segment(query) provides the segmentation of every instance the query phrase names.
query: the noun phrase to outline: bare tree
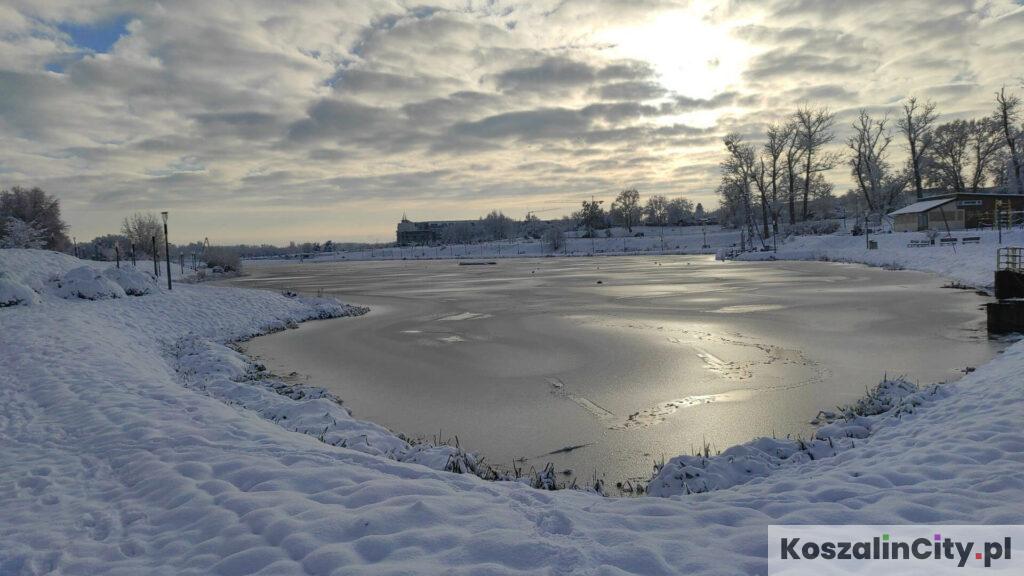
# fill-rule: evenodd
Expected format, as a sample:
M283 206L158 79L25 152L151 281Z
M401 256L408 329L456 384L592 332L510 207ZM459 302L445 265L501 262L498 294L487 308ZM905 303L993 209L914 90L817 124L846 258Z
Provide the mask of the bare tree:
M987 180L990 165L1002 145L998 126L991 120L957 120L937 126L933 135L932 151L924 166L924 174L929 185L947 188L955 192L978 191Z
M579 224L587 227L588 235L592 236L594 230L604 226L604 221L605 213L601 205L601 201L583 201L581 209L573 215Z
M632 226L639 222L641 214L641 209L639 192L634 188L621 191L612 205L611 211L615 216L628 231L632 233Z
M974 160L973 173L969 182L969 186L972 192L977 192L984 187L993 164L998 158L998 154L1003 144L1000 137L1000 126L993 119L972 120L970 124L971 132L971 144Z
M804 182L801 214L803 219L808 218L808 205L811 194L812 178L816 173L827 171L835 167L839 161L839 157L835 154L824 152L822 148L834 139L833 127L835 115L826 108L813 109L807 106L801 106L794 115L796 126L796 133L799 145L803 152L803 160Z
M158 253L163 243L163 235L162 224L156 215L152 213L136 213L131 216L125 218L122 224L122 234L128 238L130 243L134 244L137 251L153 256L153 239L155 238Z
M762 215L762 236L766 239L769 235L769 202L768 197L770 186L767 175L768 171L763 153L754 163L752 167L752 173L753 181L758 191L760 200Z
M677 197L668 201L666 208L666 215L668 223L675 226L681 222L690 222L696 217L693 202L683 197Z
M773 234L778 234L779 230L778 222L781 210L779 202L779 180L782 176L783 162L792 134L793 124L783 124L773 123L768 126L766 134L767 140L764 145L762 157L766 162L767 169L764 176L767 180L771 191L771 210Z
M742 218L745 222L752 240L757 230L754 220L751 199L751 186L756 180L757 163L755 159L755 150L753 146L744 142L741 135L734 133L729 133L723 140L729 155L721 165L722 175L722 183L719 188L720 193L733 208L742 211ZM760 236L761 242L765 247L764 236Z
M543 242L554 252L555 252L564 246L564 234L560 225L556 224L551 224L545 228L542 234Z
M933 135L932 153L924 167L924 175L930 186L948 188L955 192L965 192L964 175L964 164L968 161L969 139L969 132L967 128L967 122L962 119L937 126Z
M994 117L1003 134L1008 149L1011 172L1009 180L1014 192L1019 194L1024 192L1024 174L1022 174L1020 142L1019 141L1022 131L1018 124L1020 120L1020 98L1012 94L1007 96L1005 86L996 94L997 107Z
M648 224L656 226L663 226L667 223L668 217L668 200L662 195L653 195L648 198L644 208L644 214Z
M895 204L905 188L907 178L893 173L887 160L888 148L892 141L892 133L888 126L888 119L884 117L876 120L863 108L852 126L854 133L848 140L847 144L852 152L849 161L852 175L870 213L884 214Z
M788 203L789 224L793 225L796 221L796 195L799 184L799 165L803 154L797 133L797 126L795 122L789 122L784 127L784 134L786 135L784 160L786 169L786 192Z
M903 106L903 115L898 122L899 129L907 139L910 156L909 164L911 168L916 196L918 200L923 199L923 164L930 142L932 126L938 117L935 104L929 100L920 106L916 96L911 96Z

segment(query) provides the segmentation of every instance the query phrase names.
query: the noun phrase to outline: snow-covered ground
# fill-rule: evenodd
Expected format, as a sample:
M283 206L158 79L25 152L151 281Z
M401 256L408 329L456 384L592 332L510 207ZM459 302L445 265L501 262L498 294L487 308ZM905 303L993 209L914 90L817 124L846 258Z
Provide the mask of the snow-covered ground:
M595 238L566 237L562 247L552 251L551 246L540 240L516 240L430 246L389 247L300 255L305 261L373 260L461 259L562 256L661 254L713 254L720 249L737 246L740 241L740 230L708 226L662 227L639 226L630 231L620 228L595 231ZM292 255L286 258L268 258L264 260L298 259L299 255ZM706 239L708 248L703 247Z
M137 281L81 270L81 260L41 251L0 250L0 272L11 292L32 293L19 304L0 308L0 574L582 574L765 574L769 524L1019 523L1024 516L1024 390L1020 381L1024 344L1018 344L954 384L918 390L890 383L844 419L828 414L817 444L801 457L762 440L717 458L673 460L662 467L658 492L669 497L608 498L586 491L540 491L518 482L489 482L475 476L441 471L451 459L427 458L419 465L416 454L437 449L411 446L381 427L357 421L319 389L275 382L223 344L305 320L361 312L331 301L306 299L259 291L187 285L130 297L124 287ZM718 490L693 494L680 483L698 469L715 476ZM842 450L821 445L830 437L843 441Z
M938 244L921 247L910 247L911 241L925 241L928 237L923 233L892 233L871 235L870 239L878 242L878 249L868 250L865 237L842 234L815 236L796 236L780 244L777 252L746 252L737 257L743 260L766 260L775 259L798 260L824 260L862 263L873 266L881 266L932 272L966 285L984 288L992 286L998 246L1024 246L1024 229L1002 231L1002 245L997 231L959 231L952 234L955 238L980 237L980 243L962 244L945 246ZM944 232L939 238L946 237Z

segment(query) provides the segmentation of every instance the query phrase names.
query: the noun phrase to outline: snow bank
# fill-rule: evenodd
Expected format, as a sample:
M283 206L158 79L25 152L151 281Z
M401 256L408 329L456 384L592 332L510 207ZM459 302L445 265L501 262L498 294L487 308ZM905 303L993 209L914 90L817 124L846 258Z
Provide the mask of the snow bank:
M189 335L176 342L172 353L177 371L187 386L230 404L252 411L290 431L310 435L325 443L395 460L426 465L434 469L476 473L478 458L451 446L412 445L388 429L373 423L355 419L340 399L323 388L301 384L289 384L265 374L265 368L251 361L243 355L223 344ZM362 313L361 309L351 308L352 313Z
M771 474L780 468L836 456L842 451L855 447L857 440L866 438L874 431L914 412L918 406L941 395L940 388L934 385L922 388L903 379L887 380L881 382L863 398L851 405L840 409L838 413L821 412L812 423L821 425L811 439L793 439L759 438L712 456L708 447L704 447L703 454L678 456L660 466L646 489L647 495L666 496L707 492L729 488Z
M996 251L999 246L997 231L959 231L952 235L956 237L980 237L980 243L952 246L931 245L923 247L908 247L912 240L927 240L925 233L898 233L871 235L870 239L878 243L878 249L868 251L865 237L842 234L794 237L779 245L778 252L747 252L736 257L741 260L819 260L839 262L861 263L873 266L918 270L935 273L966 285L982 288L992 287L996 258ZM1024 246L1024 230L1003 231L1003 246Z
M925 402L832 457L779 467L770 474L718 491L664 498L605 498L577 491L543 492L516 482L488 482L467 474L453 474L327 443L312 435L295 433L257 411L215 396L220 392L182 381L176 347L220 360L189 365L223 367L202 373L203 381L231 391L230 382L255 389L245 360L225 354L218 345L347 308L259 291L199 286L179 286L140 297L89 301L42 294L38 305L0 308L0 574L341 574L766 574L766 526L773 524L1018 523L1024 515L1024 389L1020 384L1024 344L1018 344L946 389L947 397ZM0 270L22 284L83 265L49 253L0 250ZM10 270L12 260L28 269Z
M0 276L0 307L4 307L20 305L31 305L39 302L39 297L37 293L28 286L19 282Z

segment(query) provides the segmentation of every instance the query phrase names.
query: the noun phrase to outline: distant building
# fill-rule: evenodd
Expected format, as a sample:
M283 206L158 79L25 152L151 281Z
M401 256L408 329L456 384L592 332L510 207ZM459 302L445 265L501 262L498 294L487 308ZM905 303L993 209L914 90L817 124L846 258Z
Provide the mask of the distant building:
M1005 219L1004 225L1012 224L1011 212L1019 212L1024 210L1024 196L1020 195L991 192L953 193L932 195L889 214L894 220L893 229L898 232L934 230L959 230L992 227L996 224L997 202L1000 207L1000 217Z
M404 216L397 226L396 235L397 243L401 245L423 245L446 240L449 230L458 227L465 227L471 234L481 222L477 220L460 220L412 222Z

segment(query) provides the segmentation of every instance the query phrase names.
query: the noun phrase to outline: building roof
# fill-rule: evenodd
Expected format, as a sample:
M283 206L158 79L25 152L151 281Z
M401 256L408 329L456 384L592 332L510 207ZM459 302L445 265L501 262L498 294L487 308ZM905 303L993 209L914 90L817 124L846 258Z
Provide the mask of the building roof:
M917 202L895 211L889 213L889 216L893 216L905 214L915 214L927 212L933 209L956 200L956 197L947 197L938 199L928 200Z

